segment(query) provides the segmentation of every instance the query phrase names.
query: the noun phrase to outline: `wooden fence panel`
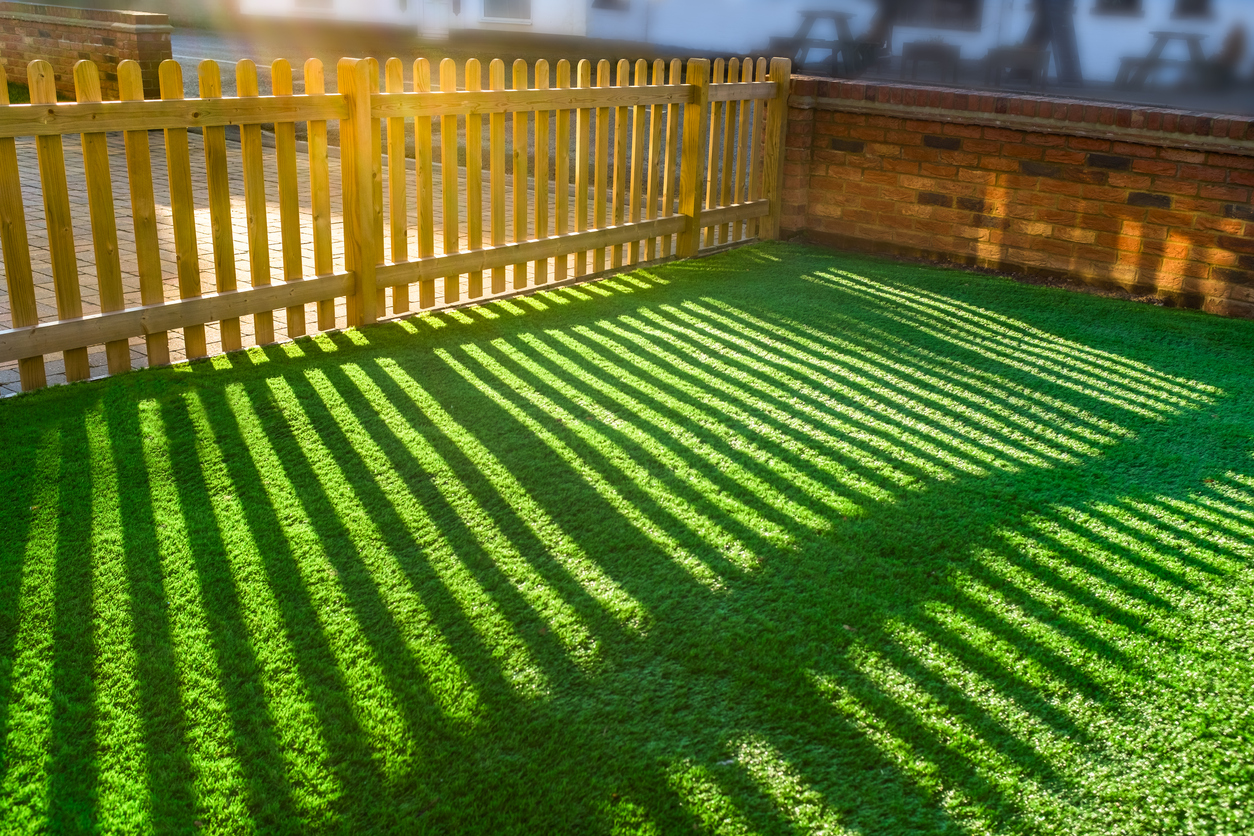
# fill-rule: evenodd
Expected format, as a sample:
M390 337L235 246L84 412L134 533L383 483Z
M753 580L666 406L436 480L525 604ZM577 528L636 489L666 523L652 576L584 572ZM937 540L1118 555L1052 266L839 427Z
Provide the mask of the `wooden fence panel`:
M470 299L484 295L483 273L491 271L493 294L524 288L532 268L536 286L661 257L697 255L702 246L777 235L789 63L735 58L728 63L699 60L665 62L598 61L595 87L590 62L558 63L554 82L547 62L515 61L508 90L503 61L492 61L486 91L480 63L471 58L459 90L455 63L441 62L439 92L431 91L430 67L423 58L414 63L413 92L406 92L401 62L388 61L384 93L374 59L340 61L338 94L327 96L321 63L305 62L304 94L296 93L291 65L281 59L271 65L273 95L260 96L256 68L250 60L236 65L237 98L223 98L218 65L205 61L199 69L200 99L184 100L181 70L173 61L161 66L162 100L144 102L137 64L119 65L120 102L100 102L98 70L84 61L76 70L78 103L55 103L50 68L37 62L31 67L32 95L48 113L42 121L0 99L0 226L13 327L0 332L0 362L18 361L24 390L44 384L44 354L65 351L68 380L88 376L87 347L104 345L110 373L128 368L130 337L144 336L150 365L169 362L168 329L182 328L188 358L207 354L206 323L219 321L224 351L240 347L240 316L253 316L257 343L274 340L273 311L284 307L289 338L306 332L306 305L316 304L319 330L337 326L336 297L347 296L348 325L375 322L392 287L393 312L409 310L409 284L418 282L418 307L435 306L435 280L444 280L443 302L460 303L463 274ZM13 136L36 136L58 319L40 324ZM101 312L84 314L61 140L67 131L81 135ZM123 129L135 232L140 307L126 308L105 130ZM165 300L147 125L164 130L179 300ZM215 290L202 293L188 128L202 128ZM251 288L237 288L226 124L239 125ZM272 124L283 281L272 286L266 170L270 154L261 141L265 124ZM306 277L295 121L308 120L308 166L314 274ZM333 236L327 121L339 119L343 238ZM414 119L418 249L409 247L407 121ZM432 119L441 119L442 253L436 255ZM488 116L488 205L483 207L484 117ZM506 160L506 113L513 114L511 161ZM465 172L459 164L459 126L466 135ZM466 190L465 243L460 221L462 183ZM384 224L390 221L390 252L384 261ZM333 272L341 246L346 270ZM504 192L510 180L511 222Z

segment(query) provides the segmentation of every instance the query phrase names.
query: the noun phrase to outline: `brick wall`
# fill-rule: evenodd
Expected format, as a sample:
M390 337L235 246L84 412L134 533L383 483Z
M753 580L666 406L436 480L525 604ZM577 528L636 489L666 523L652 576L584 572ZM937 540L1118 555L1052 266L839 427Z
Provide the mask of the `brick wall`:
M1112 106L1031 96L998 96L943 89L799 78L793 80L784 186L782 231L840 247L980 266L1008 272L1060 277L1157 296L1170 304L1254 318L1254 123L1251 119Z
M27 66L31 60L44 59L51 63L56 74L58 94L74 99L73 64L82 59L94 60L100 71L104 99L118 99L117 65L128 58L138 62L143 72L145 96L159 98L158 67L161 61L171 57L170 27L166 14L86 9L0 1L0 60L10 80L25 84Z

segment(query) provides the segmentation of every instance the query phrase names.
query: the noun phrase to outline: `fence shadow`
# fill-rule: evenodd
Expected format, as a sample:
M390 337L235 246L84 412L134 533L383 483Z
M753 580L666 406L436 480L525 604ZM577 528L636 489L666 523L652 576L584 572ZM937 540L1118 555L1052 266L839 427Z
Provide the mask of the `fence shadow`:
M771 245L486 306L337 334L12 402L10 473L62 470L59 495L36 500L44 484L5 490L22 537L3 546L5 607L3 804L16 804L15 781L28 780L32 820L93 828L126 821L159 831L248 825L260 831L687 832L940 832L1061 821L1092 799L1088 773L1125 751L1110 730L1134 735L1144 714L1172 710L1178 654L1191 653L1198 602L1220 619L1235 606L1224 586L1246 576L1254 527L1254 479L1240 377L1227 367L1055 315L1039 289L968 286L951 271L911 281L905 268ZM48 722L13 712L50 687L31 668L47 647L57 696ZM1246 323L1195 320L1207 339L1254 349ZM117 532L101 523L101 473L116 486ZM129 631L120 646L90 625L111 612ZM92 560L68 564L55 549L72 535ZM1130 313L1148 328L1173 313L1141 307ZM102 724L102 706L118 700L125 723ZM50 593L25 582L42 572L56 579ZM99 570L102 553L121 556L114 575ZM148 801L129 809L119 799L139 790ZM1163 693L1132 698L1130 680ZM55 752L44 778L37 751ZM1127 766L1132 787L1150 777Z

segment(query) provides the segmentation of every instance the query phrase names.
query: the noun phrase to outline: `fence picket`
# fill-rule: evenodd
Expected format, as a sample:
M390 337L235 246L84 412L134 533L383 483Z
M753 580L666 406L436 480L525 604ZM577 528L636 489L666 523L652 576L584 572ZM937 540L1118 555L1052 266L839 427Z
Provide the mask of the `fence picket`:
M708 122L708 159L706 168L707 176L705 202L705 209L711 209L718 205L720 172L719 153L721 149L720 133L723 123L722 118L724 103L720 101L714 101L709 106L710 112ZM724 82L725 64L724 59L718 58L713 62L711 84L719 84ZM704 247L714 246L716 230L712 225L704 230Z
M434 203L432 129L432 118L428 116L415 117L415 146L417 177L417 210L418 232L417 245L419 258L434 257ZM414 88L416 92L431 92L430 64L426 58L418 58L413 63ZM431 307L435 304L434 278L419 282L419 307L423 309Z
M767 239L778 239L780 219L782 211L782 191L784 156L784 147L791 64L790 59L776 58L771 60L769 78L776 86L776 95L768 101L763 170L763 191L770 204L769 213L762 221L760 228L760 237Z
M528 240L528 203L527 199L528 165L528 120L526 111L519 111L512 114L513 139L512 150L513 241L520 242ZM513 90L527 90L529 84L527 63L520 58L513 62ZM513 267L513 289L525 288L527 284L527 267L525 263L515 263Z
M581 108L576 111L576 154L575 173L576 177L574 214L575 218L574 230L579 233L588 230L588 192L591 140L592 110L588 108ZM577 65L577 87L586 89L591 87L591 62L583 58ZM574 255L574 275L578 277L587 274L588 252L580 251Z
M626 105L614 108L613 190L612 195L612 225L617 226L623 224L626 197L629 189L627 159L627 146L630 128L629 123L630 110ZM622 88L630 86L630 62L626 59L622 59L618 62L615 86ZM623 263L624 249L622 244L617 244L612 248L611 268L620 268Z
M81 138L85 178L88 197L101 311L115 311L125 308L120 262L107 139L104 133L82 133ZM102 102L99 73L94 63L81 59L74 66L74 79L77 102ZM115 340L105 344L108 372L114 374L130 370L129 340Z
M247 229L248 252L251 286L255 288L271 284L271 269L269 245L267 202L261 129L261 125L246 125L241 127L241 148ZM242 59L236 65L236 90L239 97L254 97L260 95L255 63L248 59ZM275 342L273 313L263 311L253 315L255 345L261 345Z
M38 136L35 141L44 202L50 259L53 275L58 319L81 318L83 311L61 135ZM56 104L55 78L51 64L37 59L28 66L28 85L32 104ZM68 348L63 355L67 381L86 380L90 374L87 348Z
M536 111L534 115L534 150L535 160L533 181L534 195L534 221L533 238L538 239L548 238L549 220L548 216L549 184L549 138L550 116L548 109ZM535 65L534 87L538 90L550 89L549 66L547 60L539 59ZM538 285L548 283L548 259L541 259L534 262L534 283Z
M667 104L667 115L665 147L665 160L662 173L662 217L669 217L674 213L675 189L680 137L680 104ZM683 62L677 58L670 62L669 85L681 85L683 77ZM661 257L669 257L673 249L673 239L670 235L662 237Z
M371 185L370 193L371 197L373 240L378 248L375 256L378 263L382 263L383 257L384 223L382 152L382 120L368 115L370 133L369 137ZM380 93L381 74L378 60L372 57L366 59L367 88L370 98ZM386 313L386 289L380 285L376 292L375 310L380 314Z
M148 130L125 131L124 136L134 232L136 241L136 258L142 306L150 306L164 304L164 285L156 219L156 211ZM144 101L144 93L141 69L137 62L128 59L118 64L118 78L120 98L125 101ZM148 366L164 365L170 363L168 333L159 329L145 334Z
M662 126L664 107L656 104L651 107L649 115L649 132L648 159L646 167L647 184L645 192L646 219L651 220L658 218L659 183L662 167L661 152ZM652 85L661 87L665 81L665 63L663 59L656 59L654 63ZM657 239L651 237L646 241L644 259L652 262L657 256Z
M554 234L559 236L569 232L569 200L570 130L571 110L559 108L555 114L555 183L554 187L555 195ZM556 69L556 87L560 89L570 89L570 63L563 59L558 62ZM564 281L569 275L569 256L563 255L554 258L554 281L559 282Z
M750 129L749 148L750 148L747 197L751 203L761 198L761 161L766 108L765 103L756 99L752 104L752 119ZM754 81L763 82L767 81L767 63L765 58L758 58ZM760 218L753 218L746 223L746 235L751 238L759 236Z
M460 214L458 194L458 136L457 115L441 117L442 215L443 251L447 255L459 252ZM440 91L456 91L456 63L449 57L440 62ZM449 304L460 299L460 275L454 274L443 277L444 301Z
M217 125L203 128L203 137L215 278L215 287L218 292L235 290L237 286L225 129ZM202 99L218 99L222 97L220 73L217 63L206 59L198 67L199 94ZM232 318L220 322L220 339L223 352L242 348L239 318Z
M300 203L297 182L297 169L295 124L291 122L279 122L274 125L280 216L280 232L284 282L303 281L303 264L300 222ZM276 96L293 96L293 80L291 66L285 59L277 59L271 63L272 92ZM289 306L286 310L287 335L289 339L305 335L307 329L304 306Z
M604 107L596 109L596 130L593 227L598 229L606 227L607 217L607 164L610 109ZM610 86L610 65L608 60L603 59L598 62L596 86L602 88ZM604 271L606 267L605 249L601 247L594 250L592 271L596 273Z
M505 195L505 113L493 113L490 117L490 177L491 181L490 198L491 239L493 247L505 245L506 240ZM489 81L491 90L503 92L505 88L505 70L504 63L500 58L491 60L489 67ZM504 266L495 266L491 273L491 293L503 293L506 289L506 274Z
M318 276L330 274L333 270L333 246L331 216L330 185L327 134L327 126L325 120L312 120L307 123L311 195L311 207L313 218L314 270ZM324 68L320 60L311 58L306 61L304 67L304 87L306 95L323 95L325 87ZM319 330L330 330L336 327L335 299L327 299L317 303Z
M736 103L728 100L723 108L722 137L723 141L721 161L718 167L720 175L720 193L719 206L726 206L730 204L733 191L734 172L733 168L737 136L737 125L733 113ZM738 58L731 58L727 66L727 83L738 83L740 79L740 64ZM727 244L730 240L730 224L724 224L719 227L717 239L719 244Z
M0 141L0 244L3 248L5 274L13 328L20 328L38 325L38 316L20 174L16 153L16 143L12 137L2 137ZM19 379L23 392L46 386L46 373L43 356L18 358ZM0 105L7 106L9 102L7 74L0 64Z
M408 261L408 224L406 138L406 121L404 117L392 117L387 119L388 175L388 210L391 260L398 263ZM389 93L404 93L404 68L401 59L392 57L385 64L385 90ZM407 284L392 287L393 313L407 312L410 308L409 288Z
M374 133L370 111L370 96L377 84L377 71L372 77L370 60L340 59L337 68L337 88L348 102L348 118L340 123L345 265L355 276L354 294L348 298L347 317L350 326L375 323L379 312L376 273L380 241L376 236L376 218L374 192L375 169L370 147Z
M646 173L647 162L644 157L645 151L646 120L647 110L646 106L636 105L631 108L632 123L629 200L627 221L631 223L637 223L641 217L641 185ZM640 58L635 64L634 86L641 87L648 85L648 62ZM641 260L641 241L633 241L628 247L628 263L635 264Z
M469 114L466 121L466 177L467 199L467 246L469 250L480 250L483 244L482 181L482 149L483 141L482 118L481 114ZM480 91L482 87L482 74L480 62L474 58L467 60L465 67L465 85L467 91ZM483 296L483 270L470 272L468 279L468 296L473 299Z
M699 250L701 235L700 217L701 211L700 189L705 177L704 164L707 158L702 152L702 142L706 139L710 123L708 105L710 70L710 61L702 59L690 59L687 66L687 82L694 87L694 94L690 103L685 106L683 118L683 140L679 192L679 214L688 217L687 227L677 238L677 255L685 258L697 256Z

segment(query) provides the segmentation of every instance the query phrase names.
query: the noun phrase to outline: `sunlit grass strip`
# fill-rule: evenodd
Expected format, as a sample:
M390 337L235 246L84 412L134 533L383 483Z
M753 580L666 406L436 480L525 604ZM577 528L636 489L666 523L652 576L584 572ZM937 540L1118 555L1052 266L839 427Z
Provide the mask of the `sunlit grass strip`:
M776 747L761 735L751 734L733 742L730 746L737 764L745 771L767 797L771 798L782 815L802 832L835 836L851 836L856 832L842 825L836 813L828 808L823 795L807 784Z
M972 714L981 713L990 719L989 724L998 727L994 733L987 727L981 736L1013 738L1013 745L1002 739L998 746L1004 750L1016 748L1023 750L1015 753L1016 761L1035 760L1043 762L1048 758L1059 760L1059 748L1069 749L1068 755L1074 758L1080 754L1069 735L1056 730L1033 710L1034 706L1023 704L1016 696L1018 691L1008 694L1004 685L972 669L967 662L937 640L910 624L894 619L885 624L884 633L894 639L908 656L924 669L948 686L951 697L947 702L969 702Z
M1105 377L1115 373L1122 382L1130 377L1139 378L1155 392L1168 391L1180 396L1183 401L1197 401L1202 393L1209 395L1219 394L1220 390L1211 386L1167 375L1147 364L1131 360L1120 354L1098 350L1079 342L1062 338L1014 319L914 286L907 289L897 282L876 281L877 286L885 290L895 290L918 302L930 305L934 309L970 322L982 329L1008 336L1018 345L1028 345L1041 349L1049 355L1056 355L1060 348L1064 350L1063 357L1082 357L1088 362L1085 368L1100 370Z
M759 438L772 442L780 451L798 457L819 472L829 476L852 491L877 501L891 501L895 494L872 481L875 476L900 486L914 482L912 477L856 449L846 449L840 439L767 400L755 398L738 388L725 383L704 367L687 362L684 358L638 332L630 331L609 322L601 322L596 329L584 326L573 329L577 334L606 347L668 387L684 392L690 397L720 412L725 418L736 422Z
M486 396L518 423L544 443L593 489L599 497L621 514L631 525L668 555L696 581L709 589L724 589L722 577L712 566L667 534L662 523L649 518L633 503L627 500L611 482L554 434L480 378L469 368L446 351L439 349L435 353L464 379Z
M682 308L721 325L725 330L714 332L726 339L735 332L739 344L748 349L759 346L759 356L789 368L798 374L819 371L828 376L811 378L816 382L841 387L860 403L869 403L873 397L893 406L884 413L901 421L916 420L925 425L930 422L933 437L950 433L948 444L959 452L1002 470L1017 470L1023 466L1045 467L1051 464L1039 455L1030 439L1021 435L1012 440L1013 431L986 416L936 392L929 392L882 369L858 362L851 357L838 355L811 344L798 348L808 342L793 336L791 347L762 332L712 310L714 306L688 301Z
M191 562L191 545L172 464L167 429L156 402L148 401L139 403L139 424L154 516L163 535L158 541L161 568L169 607L174 660L178 668L183 714L196 733L187 737L188 761L195 780L195 799L199 806L214 813L208 820L211 826L250 829L254 824L243 755L222 679L223 675L202 588Z
M221 455L222 439L217 437L208 414L197 393L189 393L182 398L196 435L195 443L199 466L219 532L231 532L222 542L222 554L234 588L229 593L238 600L241 624L248 636L255 657L260 691L283 762L286 779L294 787L319 785L325 778L316 762L305 758L301 752L326 750L309 694L296 673L298 669L296 654L284 626L280 607L262 562L258 544ZM294 793L293 802L317 804L316 800ZM310 817L314 809L305 809L301 816Z
M937 353L917 344L905 344L888 331L860 321L855 333L864 337L865 345L854 344L855 350L887 351L890 347L913 367L923 368L954 381L957 386L983 389L990 397L1000 397L1017 412L1028 413L1044 421L1055 423L1061 432L1105 447L1130 433L1125 427L1092 411L1017 381L1014 377L981 369L948 353ZM1097 452L1096 448L1086 448L1082 452L1091 455ZM810 329L818 337L824 336L820 330Z
M838 362L869 376L884 376L889 384L901 387L917 398L928 399L1013 442L1016 454L1029 456L1027 463L1042 462L1035 454L1062 462L1075 462L1078 455L1095 455L1098 449L1068 432L1068 423L1059 416L1038 410L992 380L977 380L974 376L920 362L913 356L905 363L906 353L885 341L864 338L860 343L834 336L795 322L786 322L787 327L769 322L713 297L702 297L701 302L726 314L729 327L740 328L739 320L826 358L833 364ZM791 346L777 345L778 350L787 352ZM1009 405L998 404L993 398L1000 398ZM1061 429L1044 422L1053 420ZM1097 439L1106 437L1088 432Z
M754 426L732 411L725 410L716 398L703 391L693 404L684 402L625 367L629 364L643 370L651 364L644 363L625 347L607 338L599 341L589 329L576 329L580 336L612 353L609 357L567 333L556 331L546 332L548 337L566 347L621 384L630 387L668 412L671 417L658 416L674 438L681 434L689 437L690 449L695 450L708 443L704 438L699 439L675 421L693 422L705 436L714 436L732 450L748 454L752 460L769 469L782 484L767 487L767 491L799 489L812 499L823 504L828 511L846 515L857 511L857 505L788 463L774 456L758 444L776 435L760 423ZM547 353L548 357L573 375L585 374L581 367L555 353ZM541 351L548 346L533 334L521 338ZM729 418L743 424L748 432L738 431L724 422ZM824 530L831 526L827 519L819 518L811 527ZM711 405L721 413L712 415L700 406Z
M722 524L715 521L719 515L698 509L691 500L678 495L670 484L658 476L658 471L683 481L692 480L707 491L695 490L688 492L698 502L712 487L697 470L670 456L669 462L659 461L661 468L650 468L640 463L610 436L610 432L594 430L577 414L561 406L476 346L466 345L461 349L509 389L528 401L542 413L559 419L587 444L597 450L636 486L712 548L742 571L750 570L756 564L752 557L763 541L770 542L772 532L778 536L779 527L761 520L758 525L769 526L769 531L753 527L753 523L731 517ZM634 436L630 422L577 395L577 399L566 398L572 406L600 421L616 434ZM731 531L734 523L742 530L739 536ZM752 538L750 546L742 539L746 533Z
M885 438L892 438L918 451L919 456L902 451L897 455L904 460L921 467L933 478L946 480L955 478L956 472L979 476L987 475L988 470L976 461L992 459L983 451L954 441L942 432L932 439L926 436L935 429L903 414L885 402L857 393L838 381L824 380L828 390L821 390L807 383L813 377L782 357L767 356L768 361L792 370L793 376L767 366L751 345L733 335L715 329L702 319L668 304L659 311L641 311L648 319L702 345L722 359L721 367L726 370L731 360L765 378L783 385L762 387L784 400L792 393L812 403L819 403L833 414L858 423ZM845 398L856 406L841 401Z
M1240 567L1242 561L1222 552L1222 545L1215 542L1213 536L1192 531L1184 519L1166 512L1160 507L1124 497L1117 503L1103 503L1092 506L1094 512L1104 514L1110 526L1124 528L1135 540L1139 534L1154 544L1156 552L1176 552L1181 572L1195 582L1205 583L1204 574L1219 575L1231 572Z
M299 489L286 479L274 477L283 472L282 461L243 386L231 386L223 393L257 473L274 475L257 480L277 515L282 515L282 536L289 542L290 555L300 574L289 582L299 587L288 595L298 594L308 606L288 605L294 614L311 616L319 627L315 635L323 640L333 669L316 672L308 669L319 660L309 659L310 649L304 651L305 658L294 666L303 678L318 676L334 679L350 716L352 730L369 741L371 752L388 752L402 722L398 706L385 690L381 696L377 684L386 678L349 595L318 537L311 535L312 520L302 504ZM347 724L342 717L329 717L332 707L319 707L316 720L310 721L328 739L322 747L313 750L320 793L333 799L346 790L337 771L347 766L362 768L361 762L345 763L345 745L331 738L344 732L337 725ZM444 655L450 659L443 669L450 677L450 686L464 691L464 700L474 705L474 686L467 682L445 646ZM440 706L448 715L468 714L469 706L446 704ZM309 625L287 624L290 634L298 634ZM384 762L394 773L402 764ZM438 648L438 636L431 639Z
M349 425L339 427L352 446L347 456L359 459L406 530L404 534L416 545L427 541L425 557L485 646L506 672L508 681L520 693L535 697L547 691L547 679L512 622L464 563L435 532L439 531L420 505L397 501L408 490L394 473L391 463L355 420L341 413L334 416ZM346 528L364 532L368 542L381 543L388 541L375 519L377 514L343 475L344 462L326 445L323 431L311 423L301 400L285 380L277 378L267 381L312 470L339 510L350 518L342 520ZM428 644L425 627L428 623L398 555L385 548L366 548L358 551L376 586L396 629L415 659L427 660L430 678L438 678L447 660ZM339 400L324 373L311 369L305 377L325 408Z
M423 471L433 477L432 483L491 557L497 568L565 647L567 653L581 665L592 664L598 655L599 641L586 621L573 606L562 597L515 546L469 491L454 469L431 445L428 440L409 426L375 383L353 363L342 369L365 401L377 411L381 420L406 449ZM345 404L337 404L336 412L345 412ZM365 431L360 427L353 427L354 431Z
M980 556L984 577L964 572L954 577L952 585L964 607L986 624L999 624L1021 636L1025 643L1033 643L1038 659L1043 655L1068 669L1068 676L1098 692L1117 686L1135 671L1143 671L1136 659L1095 629L1088 599L1074 597L1074 586L1059 583L1057 578L1044 577L1021 567L1014 559L1000 553L984 552ZM1006 536L1010 550L1016 550L1026 544ZM1038 546L1031 555L1038 564L1044 549ZM1130 669L1127 674L1116 669L1124 664Z
M1114 373L1108 370L1109 361L1095 360L1082 362L1074 358L1080 347L1075 343L1052 336L1045 340L1025 336L1023 332L986 317L972 317L962 308L956 305L936 302L934 297L924 291L900 291L888 283L871 282L864 277L844 271L831 271L845 278L858 281L866 291L945 323L951 331L966 333L984 344L1000 344L1024 356L1040 360L1045 367L1061 374L1068 374L1091 385L1107 385L1125 397L1147 405L1170 404L1179 407L1193 406L1208 399L1171 382L1155 380L1151 386L1137 385L1129 380L1129 373Z
M995 745L968 719L955 712L922 683L917 673L909 673L889 655L913 660L912 654L899 645L886 645L884 651L861 644L850 655L850 661L855 670L905 717L916 726L917 730L939 757L963 762L980 784L1010 783L1013 792L1001 791L1003 804L1025 813L1024 798L1054 794L1005 752Z
M827 520L781 494L778 486L766 483L754 473L722 452L706 444L688 429L612 383L553 351L547 343L532 335L522 335L521 341L572 379L570 385L521 351L500 340L493 341L492 346L575 406L613 426L614 413L584 392L588 390L599 392L634 418L615 427L660 464L681 476L696 493L708 497L728 515L749 530L758 532L775 545L787 545L791 540L780 523L766 518L763 511L768 508L815 531L828 529ZM672 452L644 427L654 428L687 449L686 453ZM727 489L750 492L743 502ZM707 468L722 484L705 475ZM621 379L622 371L616 368L613 377Z
M1248 557L1254 555L1254 511L1241 509L1229 503L1219 501L1213 497L1194 496L1191 503L1167 496L1157 496L1155 500L1181 516L1172 518L1192 530L1196 530L1196 526L1188 526L1187 519L1191 517L1202 520L1210 526L1213 542L1219 547L1231 549L1234 553Z
M518 518L569 574L605 612L623 624L638 630L647 624L649 616L644 606L606 572L534 499L493 453L466 428L457 422L429 392L390 358L379 358L377 365L399 388L415 407L455 445L498 492L503 501L508 501Z
M675 327L673 323L649 310L643 309L638 312L642 318L623 316L618 321L625 329L613 332L625 336L627 327L671 349L657 354L660 359L672 362L679 368L689 368L675 359L681 351L695 365L713 376L728 378L731 382L721 384L725 391L751 409L757 408L769 414L783 425L794 428L819 441L830 455L845 457L903 488L917 490L923 483L922 477L946 479L948 471L916 453L912 446L894 443L901 440L892 432L886 432L860 412L844 409L830 398L802 398L798 392L771 384L772 376L755 368L753 373L724 362L718 345L708 345L696 339L692 330Z
M891 310L884 294L877 293L873 287L831 274L821 274L813 281L841 289L867 302L881 301L884 305L881 316L903 325L915 327L921 332L971 352L1002 362L1011 367L1076 393L1122 409L1144 418L1163 419L1165 412L1175 410L1169 405L1113 386L1039 357L1032 357L1000 340L995 340L971 329L956 327L949 321L933 315L909 312L910 304L901 304L894 298Z
M749 836L757 832L752 824L739 809L733 795L721 786L717 777L710 768L688 759L670 764L667 768L666 774L668 786L675 793L686 812L710 833L719 836Z

